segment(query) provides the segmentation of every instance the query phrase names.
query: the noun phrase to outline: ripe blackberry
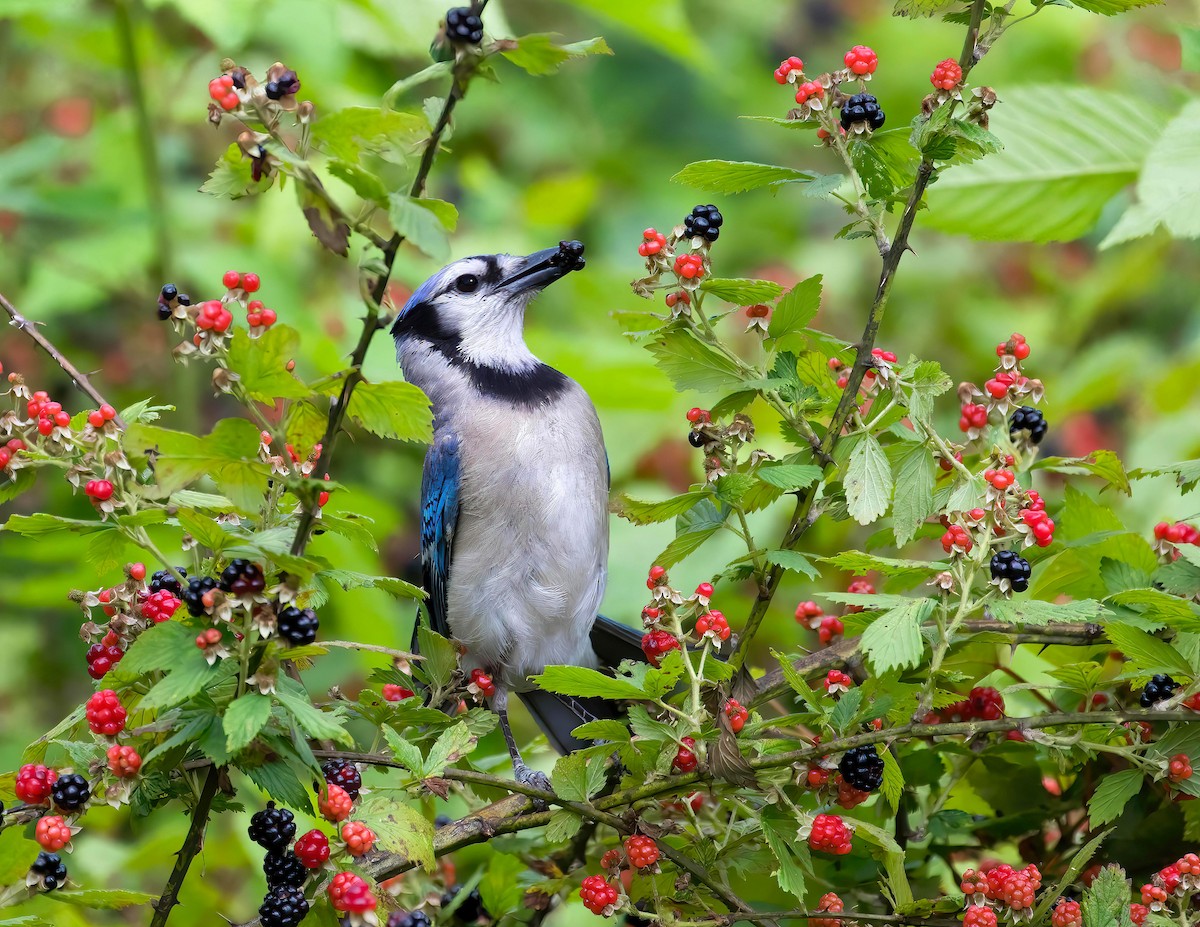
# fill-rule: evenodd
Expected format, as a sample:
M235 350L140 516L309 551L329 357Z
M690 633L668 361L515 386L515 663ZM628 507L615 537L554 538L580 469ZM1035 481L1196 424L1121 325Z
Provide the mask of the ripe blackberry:
M322 772L327 783L340 786L355 802L359 799L362 782L360 771L355 764L349 761L340 759L331 759L322 764Z
M585 247L583 243L577 240L560 240L558 251L548 259L551 265L565 268L568 271L580 271L586 266L586 260L584 256Z
M263 869L270 890L280 886L286 886L298 888L303 886L307 878L308 871L294 852L287 850L269 851L264 858Z
M879 106L875 96L865 93L853 94L842 106L840 118L842 127L848 131L855 123L865 123L873 130L880 128L885 123L885 115Z
M460 923L473 924L481 917L491 917L483 903L482 898L478 889L473 889L461 901L453 914L454 919ZM449 906L461 894L462 885L454 885L442 896L441 905L443 909Z
M390 915L386 923L386 927L431 927L431 921L428 915L422 911L413 911L411 912L395 912Z
M470 7L456 7L447 11L446 18L446 36L453 42L477 45L483 40L483 24L480 16L473 12Z
M1140 703L1143 708L1150 708L1155 704L1169 698L1174 691L1181 686L1167 674L1155 674L1146 685L1140 697Z
M300 888L283 885L270 890L259 909L262 927L296 927L306 916L309 910L309 903Z
M1027 560L1017 555L1013 550L1000 550L993 555L990 562L990 572L993 580L1009 580L1012 590L1016 592L1022 592L1027 589L1031 575L1031 567Z
M166 590L178 599L182 596L182 589L179 582L170 571L164 569L154 572L148 585L150 594ZM182 567L175 567L176 572L181 576L187 578L187 570Z
M205 613L205 606L202 600L205 593L218 587L216 581L209 577L198 577L189 579L188 588L178 595L187 608L190 616L197 617Z
M302 610L292 606L288 606L279 612L277 626L280 634L293 646L301 646L313 643L316 638L319 627L319 620L314 610L306 608Z
M220 589L238 597L259 593L265 589L266 582L261 569L258 565L248 560L239 558L232 560L222 573L218 584Z
M298 93L301 85L295 70L286 70L275 79L265 84L265 94L269 99L278 100L285 96Z
M1039 444L1045 436L1048 426L1041 411L1033 407L1025 406L1015 411L1010 418L1010 435L1015 436L1022 431L1028 432L1030 441L1035 445Z
M248 831L250 838L268 851L280 851L289 845L297 833L293 814L289 809L277 808L274 801L268 801L266 809L256 813L252 816Z
M166 284L161 289L160 295L163 302L169 302L175 299L178 295L178 288L173 284Z
M70 813L78 812L84 807L91 797L91 789L86 779L81 775L72 773L59 776L51 787L51 797L55 806Z
M838 767L843 779L855 789L865 792L871 792L879 788L883 781L884 762L873 745L864 745L850 750L843 754Z
M719 230L723 222L723 217L714 204L696 206L684 220L685 233L690 237L700 236L711 242L715 242L719 236Z
M43 851L39 853L35 861L30 868L30 872L37 876L42 891L50 892L61 887L67 882L68 874L66 866L58 854Z
M707 439L703 433L699 431L694 430L689 432L688 440L691 445L696 448L701 448L706 443Z

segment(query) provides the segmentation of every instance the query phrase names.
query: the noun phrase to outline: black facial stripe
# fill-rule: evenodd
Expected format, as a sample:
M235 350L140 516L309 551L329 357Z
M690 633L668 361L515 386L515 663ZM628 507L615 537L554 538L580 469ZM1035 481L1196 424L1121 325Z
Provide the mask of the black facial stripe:
M460 332L446 326L435 308L428 302L422 302L412 307L395 321L390 332L394 338L410 337L427 342L441 350L446 350L456 353L461 340Z
M462 371L481 394L506 401L518 406L529 408L544 404L554 399L567 388L568 378L556 369L540 363L528 368L518 370L480 364L463 355L459 349L461 339L456 333L450 338L429 338L412 332L413 336L425 342L446 360L452 368Z
M500 281L502 271L495 255L482 256L486 266L485 272L481 275L482 282L492 287Z

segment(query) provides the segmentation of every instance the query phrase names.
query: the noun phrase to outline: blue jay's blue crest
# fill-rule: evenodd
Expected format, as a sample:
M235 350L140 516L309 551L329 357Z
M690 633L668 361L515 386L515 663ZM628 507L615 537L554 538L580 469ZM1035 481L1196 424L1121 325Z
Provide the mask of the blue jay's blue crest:
M508 692L517 692L555 746L565 751L580 745L569 733L586 720L611 715L613 705L599 701L564 699L536 690L527 678L553 663L598 667L641 656L639 632L596 615L606 584L608 541L608 467L599 421L589 397L574 381L535 358L523 341L525 307L543 288L583 265L582 244L567 243L524 257L502 254L467 257L449 265L418 287L391 328L406 378L424 390L434 406L435 436L425 460L421 504L421 560L433 629L463 644L462 669L488 672L497 686L491 705L498 713L519 777L535 777L521 761L506 718Z

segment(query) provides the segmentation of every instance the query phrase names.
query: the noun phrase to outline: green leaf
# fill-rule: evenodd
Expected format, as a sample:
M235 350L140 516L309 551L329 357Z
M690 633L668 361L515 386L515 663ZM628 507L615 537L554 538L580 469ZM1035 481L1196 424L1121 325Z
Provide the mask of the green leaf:
M754 471L754 475L760 480L787 492L791 492L806 488L821 479L823 472L822 468L814 465L800 464L764 464Z
M1096 622L1105 612L1104 607L1096 600L1085 599L1059 604L1033 599L1001 599L988 603L986 609L994 620L1022 625L1044 625L1051 622Z
M1140 792L1143 782L1143 773L1138 769L1130 769L1110 774L1102 779L1088 803L1089 817L1093 827L1101 826L1118 818L1129 800Z
M905 782L904 776L900 766L890 751L884 750L881 754L884 764L883 780L880 790L893 810L898 809L900 800L902 796Z
M331 156L349 164L357 164L363 151L385 152L389 150L403 152L415 142L426 136L430 127L423 114L400 111L388 111L373 107L349 107L323 114L312 124L311 135L316 146Z
M419 651L425 659L420 666L434 685L440 687L447 686L458 664L456 647L451 641L430 629L426 624L422 623L419 628L417 638Z
M520 877L527 871L527 865L523 858L507 853L495 852L488 857L487 868L479 882L479 890L485 908L496 922L516 920L510 916L520 907L526 888ZM464 893L470 892L468 886L464 886ZM465 920L460 913L456 919ZM447 908L442 908L443 917Z
M555 765L551 780L555 794L566 801L587 802L600 790L606 781L605 762L603 757L577 752L560 758Z
M296 772L288 763L281 761L273 761L257 767L249 767L244 770L254 784L271 798L289 807L306 813L312 810L309 785L301 781Z
M793 690L805 703L811 709L824 713L824 703L816 691L810 687L802 675L794 667L794 657L772 650L771 655L777 660L784 678Z
M844 480L845 491L849 514L861 525L868 525L880 518L887 510L893 487L892 475L888 460L878 440L872 434L864 434L853 449Z
M702 281L700 288L703 292L709 293L724 301L740 306L771 302L783 292L783 287L774 281L742 278L707 278Z
M231 755L235 755L252 743L270 718L272 704L270 699L257 692L249 692L239 697L229 704L224 713L222 723L226 738L226 749Z
M953 381L942 369L938 363L931 361L921 361L910 367L906 366L902 372L903 377L911 383L911 392L908 398L908 407L910 415L916 419L928 423L932 421L934 409L934 399L948 390L953 386Z
M822 290L822 275L818 274L799 282L780 299L773 312L768 325L768 334L771 338L778 339L790 334L801 332L816 315L819 310Z
M1111 621L1104 625L1106 635L1115 647L1119 648L1136 670L1147 675L1162 672L1191 678L1195 671L1179 652L1165 642L1137 628Z
M791 183L808 183L817 176L812 173L782 166L720 160L705 160L688 164L670 179L674 182L684 184L713 194L726 195L735 194L763 187Z
M450 256L449 229L444 220L444 214L432 207L428 201L403 194L393 193L388 198L390 219L397 233L401 235L412 245L435 261L445 262Z
M1043 893L1042 899L1035 910L1031 922L1040 923L1056 902L1075 881L1094 855L1108 835L1108 831L1100 831L1072 856L1066 871L1051 891Z
M1133 927L1129 912L1129 902L1130 892L1124 871L1117 866L1105 866L1085 892L1081 903L1084 927Z
M1133 609L1152 621L1158 626L1166 625L1180 631L1200 632L1200 616L1195 605L1174 595L1170 595L1156 588L1138 588L1124 590L1110 596L1106 601Z
M862 635L862 646L877 674L893 669L914 667L920 663L924 647L920 626L931 614L936 604L933 599L907 599L904 604L885 612L870 625Z
M892 516L893 530L898 548L902 547L913 539L923 523L934 511L935 466L933 457L923 445L916 445L901 459L897 467Z
M820 575L819 571L804 554L795 551L780 549L769 549L765 555L767 561L788 571L800 573L815 581Z
M118 910L146 904L155 899L155 895L137 891L88 889L89 890L62 890L48 893L44 896L55 901L95 910Z
M234 667L227 669L219 662L211 666L206 661L204 657L193 645L192 653L178 660L168 675L154 685L138 704L141 710L161 710L173 707L190 699L211 686L223 675L228 674Z
M362 427L380 437L403 441L428 442L432 439L432 416L429 400L419 388L412 384L399 381L376 382L360 382L352 394L348 409L349 416Z
M947 569L949 565L945 562L889 558L881 557L862 551L844 551L832 557L821 558L822 562L854 574L863 574L874 571L894 579L902 585L907 585Z
M177 621L168 621L152 625L138 636L118 665L121 676L129 674L127 678L134 678L138 675L156 670L168 670L195 653L195 632Z
M611 677L590 668L571 666L547 666L542 674L529 677L543 690L557 694L584 697L597 697L609 699L647 699L647 694L643 689L625 679L617 677Z
M473 752L478 740L466 723L459 722L446 730L441 734L430 749L425 765L425 775L440 775L445 768L457 762L463 757Z
M1137 200L1126 211L1101 243L1101 249L1151 234L1161 228L1173 237L1192 239L1200 237L1200 179L1191 168L1200 158L1200 100L1193 100L1167 125L1158 141L1151 146L1136 185Z
M264 177L255 183L252 178L252 165L250 159L245 156L236 142L230 145L215 165L208 178L200 187L200 191L211 195L236 199L268 189L273 182L269 177Z
M673 382L677 390L724 391L737 388L741 383L741 372L736 363L702 342L685 329L676 327L665 329L647 346L657 365Z
M573 812L565 809L556 809L552 815L544 830L545 838L550 845L558 845L566 842L577 834L582 825L582 819Z
M382 793L376 793L365 797L356 809L356 819L365 822L378 836L378 848L416 862L427 871L432 871L436 865L433 844L433 825L424 814L404 803Z
M1070 0L1071 5L1089 12L1096 13L1107 16L1114 16L1135 9L1153 5L1159 5L1163 0Z
M613 55L612 50L601 36L565 45L554 43L552 34L528 34L515 40L515 47L511 47L512 39L501 43L501 54L515 65L535 76L553 74L565 61L590 55Z
M1003 103L993 112L991 129L1003 142L1005 150L978 161L946 170L930 190L927 223L943 231L992 240L1034 241L1069 240L1083 235L1094 226L1107 202L1135 178L1166 118L1142 98L1087 87L1039 86L1006 90ZM1072 112L1071 120L1058 119L1058 110L1044 106L1048 93L1062 110Z
M920 17L929 17L961 5L962 0L895 0L893 15L897 16Z
M388 193L383 181L379 177L356 164L332 158L326 167L331 175L341 180L349 186L362 198L379 206L387 206Z
M1071 475L1093 475L1105 480L1108 485L1128 495L1132 493L1129 478L1119 457L1112 450L1096 450L1086 457L1078 458L1048 457L1035 462L1033 469L1042 469L1053 472Z
M313 704L302 684L280 677L274 695L276 702L290 714L304 731L315 739L326 739L349 745L353 743L353 739L332 714L322 711Z
M30 516L12 515L1 528L27 537L38 537L62 531L68 531L78 534L89 534L115 530L114 526L93 520L72 519L40 512Z
M7 473L4 482L0 483L0 504L9 502L33 486L36 481L36 473L31 469L22 469Z
M624 494L619 494L613 499L612 512L636 525L654 524L669 520L685 513L710 494L705 491L692 491L658 502L646 502L632 499Z
M630 740L631 732L626 724L617 720L601 719L584 723L572 731L573 736L582 740L590 740L616 742L626 741Z
M425 592L418 587L398 578L375 576L348 570L328 569L315 574L316 579L330 579L347 591L359 588L377 588L390 594L399 599L413 599L420 600L425 598Z
M286 369L288 362L297 356L300 338L297 331L285 325L276 325L266 331L257 339L251 339L246 329L236 328L229 347L228 366L239 375L241 385L252 399L271 405L276 398L293 399L309 396L312 391Z
M1192 491L1200 481L1200 460L1189 460L1152 468L1140 468L1133 471L1129 474L1132 479L1142 479L1168 475L1174 477L1182 492L1186 494Z
M794 824L770 818L763 818L762 823L762 834L776 861L776 867L772 872L781 889L803 901L805 894L805 870L811 868L808 856L807 844L797 839Z

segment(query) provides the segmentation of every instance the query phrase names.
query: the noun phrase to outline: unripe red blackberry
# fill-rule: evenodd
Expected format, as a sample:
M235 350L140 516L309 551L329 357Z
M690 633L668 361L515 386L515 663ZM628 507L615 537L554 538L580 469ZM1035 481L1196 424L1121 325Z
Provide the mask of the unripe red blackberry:
M285 808L277 808L274 801L268 801L266 809L258 812L252 816L248 831L250 838L256 843L268 851L278 851L287 847L296 835L296 827L293 813Z
M584 904L592 913L603 916L609 907L616 904L619 897L617 889L608 882L603 876L593 875L585 878L582 883L580 891L580 896Z
M352 913L363 913L374 910L377 906L377 900L372 893L368 884L359 876L350 872L339 872L330 883L327 892L334 910Z
M302 646L313 643L316 638L320 623L316 612L311 608L300 609L293 606L288 606L279 612L277 626L280 634L293 646Z
M865 792L872 792L879 788L883 781L884 763L874 745L865 745L846 751L839 762L839 770L844 780L857 790Z
M642 835L634 835L625 840L625 850L631 864L636 869L647 869L653 867L659 859L659 852L656 842L650 837Z
M300 836L295 842L294 853L302 865L309 869L319 868L330 858L330 844L327 836L319 830L313 829Z
M260 920L262 927L297 927L309 912L310 905L301 888L285 885L281 885L270 890L259 909Z
M28 804L37 805L45 804L51 796L52 788L58 777L57 772L53 769L40 764L26 764L19 769L14 785L14 792L19 800Z
M844 855L850 853L852 849L852 835L842 818L836 815L820 814L814 819L808 839L809 846L814 850L839 855Z
M86 779L81 775L72 773L59 776L51 787L51 799L56 807L69 813L75 813L81 810L91 798L91 789Z
M274 850L269 852L264 856L263 869L270 890L280 886L302 887L307 879L308 871L296 854L289 850Z

